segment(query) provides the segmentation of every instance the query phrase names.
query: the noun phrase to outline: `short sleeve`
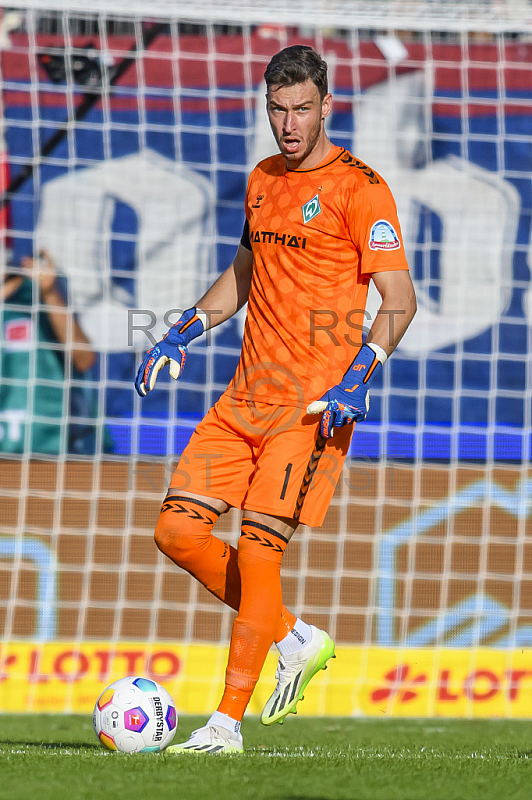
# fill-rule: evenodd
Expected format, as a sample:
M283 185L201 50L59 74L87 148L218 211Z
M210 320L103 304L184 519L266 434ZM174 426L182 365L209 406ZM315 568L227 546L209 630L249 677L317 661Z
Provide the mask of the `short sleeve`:
M250 239L250 232L249 223L247 219L245 221L240 243L246 250L252 251L252 247Z
M395 202L387 183L381 182L377 184L368 184L352 194L347 216L350 234L353 242L359 251L361 258L361 272L368 275L382 271L409 270Z

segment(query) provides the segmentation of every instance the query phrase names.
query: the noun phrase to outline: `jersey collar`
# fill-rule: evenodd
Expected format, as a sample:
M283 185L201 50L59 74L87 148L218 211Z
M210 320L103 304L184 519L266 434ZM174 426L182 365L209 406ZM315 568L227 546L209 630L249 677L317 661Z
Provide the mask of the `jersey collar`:
M333 146L323 161L319 163L316 167L308 169L289 169L285 167L286 174L294 173L298 174L316 171L326 167L333 163L341 157L345 151L345 148L335 145Z

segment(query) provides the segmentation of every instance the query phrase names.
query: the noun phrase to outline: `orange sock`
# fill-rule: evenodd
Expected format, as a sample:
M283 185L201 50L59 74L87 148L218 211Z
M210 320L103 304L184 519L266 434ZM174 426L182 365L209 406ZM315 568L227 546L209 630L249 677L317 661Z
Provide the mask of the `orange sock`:
M241 720L259 676L269 649L279 628L279 618L283 607L280 574L281 560L288 540L267 526L248 519L243 519L238 549L238 564L241 580L241 600L238 615L233 626L224 694L217 710L236 720Z
M169 492L163 503L155 533L155 540L159 549L175 563L187 571L201 583L206 589L235 610L239 610L241 598L241 583L237 550L213 535L212 528L220 515L218 511L204 502ZM294 627L297 618L283 605L274 638L276 642L284 638Z

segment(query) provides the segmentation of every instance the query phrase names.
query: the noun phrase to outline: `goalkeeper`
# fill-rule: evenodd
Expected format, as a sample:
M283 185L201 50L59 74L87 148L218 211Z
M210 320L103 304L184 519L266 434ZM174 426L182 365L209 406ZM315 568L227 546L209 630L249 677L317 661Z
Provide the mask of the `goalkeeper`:
M236 374L225 392L195 430L175 472L154 535L159 549L238 613L233 626L223 698L205 726L168 751L214 753L243 750L240 723L273 641L280 651L277 685L261 715L264 725L280 722L295 709L308 682L334 654L334 644L327 633L295 617L282 603L280 574L282 554L299 523L321 526L349 447L354 423L366 419L370 384L410 324L416 305L393 198L383 178L344 149L330 143L323 125L331 110L326 64L312 48L296 44L275 54L265 71L268 116L280 153L259 163L249 178L245 207L246 223L234 261L203 296L146 355L137 373L136 388L141 396L154 389L158 372L167 363L174 379L182 375L189 343L214 325L221 324L248 302L242 351ZM229 546L211 534L217 518L232 507L243 510L238 549ZM364 345L361 340L368 284L372 278L383 300Z

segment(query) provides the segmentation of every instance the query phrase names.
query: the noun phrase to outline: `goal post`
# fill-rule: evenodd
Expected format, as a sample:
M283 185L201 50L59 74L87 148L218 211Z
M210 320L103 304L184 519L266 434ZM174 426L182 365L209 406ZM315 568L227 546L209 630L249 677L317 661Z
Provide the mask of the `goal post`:
M375 387L369 419L355 428L352 447L323 528L300 528L286 551L282 571L284 602L301 617L331 632L341 657L309 689L301 714L532 717L532 550L530 545L531 339L530 251L532 210L532 8L528 2L397 2L242 2L150 3L149 16L140 0L94 0L89 13L79 1L10 3L0 22L0 76L3 146L0 159L4 214L0 235L3 296L0 396L0 710L88 711L104 685L128 673L141 672L165 684L182 712L206 713L215 708L223 677L233 614L157 552L152 535L167 484L196 423L223 391L237 364L243 326L242 313L191 347L185 374L178 384L161 375L155 393L140 401L132 383L141 354L230 262L241 236L246 178L256 162L276 151L264 109L263 71L274 52L297 41L312 45L327 59L334 102L327 135L385 176L396 198L420 310ZM77 319L96 362L85 371L75 368L73 341L62 344L52 336L36 273L13 291L28 262L44 250L52 260L71 327ZM275 658L272 651L250 709L257 714L268 695ZM216 532L234 544L240 534L238 513L223 515ZM371 286L366 312L369 325L378 308L378 293Z

